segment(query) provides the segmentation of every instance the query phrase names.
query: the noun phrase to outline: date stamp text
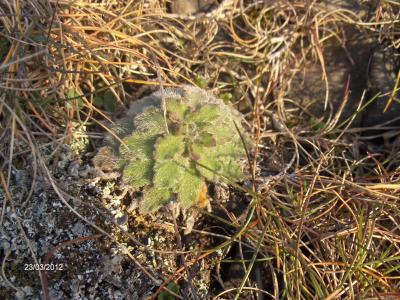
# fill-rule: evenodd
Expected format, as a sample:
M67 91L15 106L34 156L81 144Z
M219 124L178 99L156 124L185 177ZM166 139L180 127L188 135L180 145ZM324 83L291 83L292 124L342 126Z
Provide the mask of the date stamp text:
M24 264L24 270L29 271L60 271L64 270L64 265L62 264L51 264L53 263L45 264L31 264L28 263Z

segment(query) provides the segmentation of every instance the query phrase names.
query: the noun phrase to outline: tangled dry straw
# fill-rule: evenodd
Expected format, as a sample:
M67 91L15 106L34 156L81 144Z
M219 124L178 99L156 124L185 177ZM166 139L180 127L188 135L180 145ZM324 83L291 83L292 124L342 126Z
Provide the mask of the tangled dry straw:
M247 260L242 257L243 277L239 286L220 290L214 299L247 299L264 294L276 299L370 299L386 299L400 296L400 205L400 152L394 146L377 148L355 137L360 133L339 122L340 115L332 113L320 121L322 125L315 130L311 109L313 103L297 103L286 96L293 78L309 60L324 66L324 45L333 40L340 42L345 39L345 26L351 26L367 32L393 49L400 48L399 23L399 5L397 1L381 1L374 9L373 14L361 16L347 8L328 7L317 1L252 1L238 0L222 1L213 11L193 16L180 16L167 12L167 1L109 1L17 0L0 2L0 89L0 164L3 192L7 190L20 161L32 165L32 183L26 190L25 201L29 201L38 178L51 176L40 153L41 145L52 144L57 153L58 145L67 144L86 135L93 139L102 139L98 129L86 131L87 126L95 124L109 130L100 120L110 120L110 113L94 106L95 97L107 90L112 90L118 108L158 87L161 79L165 87L185 83L201 85L229 101L244 113L252 126L256 146L249 164L252 174L251 188L244 190L254 199L242 218L231 214L226 220L237 232L224 243L187 263L168 280L183 279L187 267L233 244L243 247L252 253ZM14 203L9 193L3 203L0 225L9 206ZM314 100L326 104L328 97ZM257 272L265 277L250 276Z

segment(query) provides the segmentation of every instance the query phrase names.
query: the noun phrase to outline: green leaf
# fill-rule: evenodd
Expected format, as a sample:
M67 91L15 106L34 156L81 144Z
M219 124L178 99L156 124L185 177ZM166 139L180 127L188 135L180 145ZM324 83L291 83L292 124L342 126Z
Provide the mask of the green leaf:
M115 110L116 98L114 94L111 90L106 90L108 91L105 91L103 99L103 109L109 112L114 112Z
M192 145L193 156L197 158L196 163L196 168L200 173L204 177L212 181L218 178L217 174L221 168L220 163L217 159L217 153L214 151L209 151L209 149L196 144Z
M171 120L172 121L181 121L183 120L185 115L188 110L188 105L178 100L174 99L168 99L166 103L167 103L167 109L169 117Z
M145 188L143 192L143 196L142 200L140 204L140 210L143 212L149 212L157 210L162 206L167 204L170 200L171 202L172 195L169 189L163 189L151 187L147 187L149 188Z
M173 160L162 162L156 161L155 173L153 181L155 187L165 188L169 188L173 189L178 183L182 177L183 172L184 168L174 161Z
M188 208L196 204L196 200L202 187L204 182L195 168L190 168L189 170L185 171L180 182L178 189L178 199L181 204L184 208Z
M242 170L238 162L244 155L244 150L242 145L238 145L233 143L227 143L214 147L211 152L209 148L196 144L192 145L192 150L198 158L196 168L204 177L211 181L220 179L221 175L228 178L233 181L240 180L243 176Z
M221 166L219 161L217 161L214 157L210 157L204 156L198 160L197 163L198 163L197 168L201 174L203 176L207 179L211 181L213 181L218 180L219 176L218 177L218 173L220 173Z
M217 142L213 134L206 132L202 133L201 133L199 137L195 140L195 142L205 147L215 147L217 143Z
M163 160L167 160L171 159L176 155L180 155L184 152L185 148L184 142L182 136L167 135L162 137L161 137L157 140L155 158L158 161Z
M232 157L227 156L225 157L220 157L219 160L221 163L221 170L220 174L227 178L228 180L226 181L237 181L242 179L243 177L243 172L241 167L239 163L232 158Z
M216 120L220 115L220 110L218 105L213 105L209 104L211 105L206 105L201 107L193 112L189 113L188 120L195 123L207 123L207 124Z
M160 109L154 107L150 107L145 110L141 113L136 116L134 120L134 124L138 132L141 132L146 134L151 135L161 134L165 132L165 122L163 114Z
M208 126L206 129L208 132L214 135L217 142L217 144L222 144L233 139L240 139L240 137L237 132L235 128L224 123L220 123L212 126Z
M153 173L153 162L150 160L136 160L138 161L133 161L126 165L123 171L123 178L124 182L130 184L134 188L139 188L151 184Z
M141 159L152 159L153 155L154 147L157 137L155 136L150 136L140 133L135 133L123 139L123 141L128 147L128 149L123 145L120 146L120 152L121 156L128 160Z
M104 102L103 98L99 96L94 96L93 101L93 105L94 105L99 108L103 108Z
M244 157L245 153L246 153L241 141L235 140L232 141L217 145L214 150L215 156L216 157L226 156L237 159L243 157Z

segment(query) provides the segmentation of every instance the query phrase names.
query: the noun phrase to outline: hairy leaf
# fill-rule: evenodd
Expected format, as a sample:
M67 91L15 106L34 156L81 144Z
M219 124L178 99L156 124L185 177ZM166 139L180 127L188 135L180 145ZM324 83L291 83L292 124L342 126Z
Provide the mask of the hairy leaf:
M133 161L126 165L123 171L123 179L125 183L130 184L134 188L139 188L151 184L153 175L153 160L143 159L145 160L139 160Z
M236 159L243 157L244 157L245 153L245 150L241 142L242 141L234 140L233 141L224 143L225 144L220 144L215 147L215 157L217 158L223 156L227 156Z
M218 173L220 173L221 168L221 164L214 153L210 154L211 155L206 155L206 153L201 153L199 158L196 163L196 167L199 171L202 176L211 181L214 181L219 179Z
M205 147L214 147L218 144L214 135L208 132L203 132L205 133L201 133L200 136L197 137L195 142L200 145L204 146Z
M178 195L178 199L182 206L186 208L190 207L196 204L196 200L204 182L200 176L195 168L192 168L184 172L183 176L177 191Z
M167 104L167 109L170 117L172 121L181 121L184 119L185 115L188 110L189 106L181 101L174 99L168 99Z
M183 172L184 168L176 162L172 160L168 161L162 162L156 162L155 172L153 180L155 187L165 188L169 188L173 189L176 185L177 186L182 177Z
M142 159L152 159L154 148L157 138L157 136L151 135L147 135L143 133L135 133L123 139L123 142L126 144L120 146L120 153L123 158L127 160ZM127 145L128 149L124 146Z
M165 126L165 122L164 117L162 111L158 108L152 107L145 110L134 118L134 124L137 131L143 133L151 135L155 135L164 133L166 129Z
M243 176L243 172L241 167L239 163L231 157L224 157L218 158L221 163L221 173L226 177L221 180L225 181L235 181L239 180L244 177Z
M224 123L219 123L212 126L208 126L206 130L210 133L214 135L216 139L218 144L222 144L229 141L233 140L240 139L240 137L237 132L235 128Z
M203 106L198 109L194 111L189 113L188 118L189 121L192 122L199 124L200 123L205 123L207 124L216 120L220 115L220 111L218 106L216 105L206 105L208 106Z
M159 138L157 143L156 146L156 150L155 159L158 161L167 160L171 159L176 155L182 155L185 149L184 141L183 140L183 136L166 135Z

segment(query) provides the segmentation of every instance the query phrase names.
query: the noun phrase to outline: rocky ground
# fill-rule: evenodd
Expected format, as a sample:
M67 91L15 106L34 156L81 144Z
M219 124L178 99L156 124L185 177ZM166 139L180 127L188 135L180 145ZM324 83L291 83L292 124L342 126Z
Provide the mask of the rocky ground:
M156 216L142 216L132 209L128 211L130 204L138 195L121 195L117 180L105 180L92 176L92 167L85 157L78 155L68 148L61 148L58 153L59 159L54 159L49 166L53 179L58 182L58 188L63 191L61 197L54 190L48 180L42 179L37 182L30 200L26 198L28 192L20 187L30 185L32 168L29 164L14 174L8 189L12 200L22 218L8 211L4 213L1 236L3 270L8 282L1 281L2 299L40 299L44 292L37 271L33 270L35 263L31 250L35 253L36 258L55 269L42 272L42 276L47 278L47 291L49 299L146 299L163 281L174 273L179 262L178 247L171 217L164 214ZM196 231L185 237L183 241L185 249L195 251L185 255L186 259L195 259L199 248L209 247L215 238L205 236L200 232ZM200 295L206 295L210 288L210 266L204 261L193 269L192 281ZM0 195L2 204L7 200L3 191ZM42 150L48 154L53 150L50 146ZM92 227L97 226L103 230L103 235ZM21 225L19 229L17 223Z

